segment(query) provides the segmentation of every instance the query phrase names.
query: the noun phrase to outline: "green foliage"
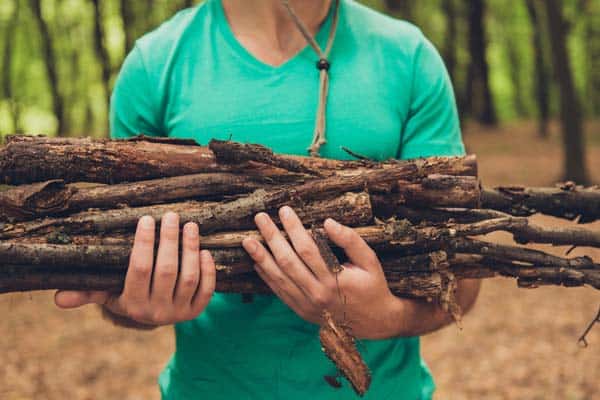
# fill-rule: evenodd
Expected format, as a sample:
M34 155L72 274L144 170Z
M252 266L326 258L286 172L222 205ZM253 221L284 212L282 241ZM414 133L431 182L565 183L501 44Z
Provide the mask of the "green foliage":
M102 78L102 69L94 44L94 9L92 0L41 0L43 16L49 27L52 45L57 58L58 87L66 112L66 134L84 134L101 136L106 133L107 107ZM42 54L41 37L30 8L30 0L1 0L0 5L0 113L0 135L18 131L53 133L57 127L57 120L52 111L53 100L47 76L45 60ZM531 40L533 30L524 1L488 0L485 23L488 40L487 57L490 69L490 81L497 112L501 121L535 117L537 106L534 91L535 60ZM121 2L127 1L135 19L128 25L132 36L137 37L150 30L188 4L185 0L100 0L102 24L105 33L102 42L109 56L111 75L109 84L113 85L126 52L126 35ZM588 115L599 113L598 95L591 92L591 79L599 80L589 57L590 48L598 49L600 45L591 46L589 41L600 42L600 37L589 37L590 32L599 32L592 21L597 21L597 1L564 1L564 13L570 23L568 41L572 66L580 98L591 100L584 103ZM444 12L443 0L418 1L411 0L411 18L444 54L446 44L448 19ZM470 56L467 45L468 25L466 14L466 0L454 0L457 12L456 66L453 78L458 96L462 95L465 87ZM382 0L362 0L367 5L384 12L386 2ZM555 87L551 111L557 113Z

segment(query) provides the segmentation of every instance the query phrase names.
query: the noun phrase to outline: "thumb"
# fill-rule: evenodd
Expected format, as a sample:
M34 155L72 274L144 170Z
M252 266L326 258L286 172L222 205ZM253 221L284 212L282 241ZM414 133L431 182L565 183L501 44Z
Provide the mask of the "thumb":
M371 248L355 230L349 227L345 226L330 218L325 221L324 226L326 232L331 241L344 250L351 263L365 270L370 271L379 270L381 267L376 254Z
M60 308L68 309L82 306L88 304L105 304L108 299L109 295L107 292L99 291L57 291L54 298L55 304Z

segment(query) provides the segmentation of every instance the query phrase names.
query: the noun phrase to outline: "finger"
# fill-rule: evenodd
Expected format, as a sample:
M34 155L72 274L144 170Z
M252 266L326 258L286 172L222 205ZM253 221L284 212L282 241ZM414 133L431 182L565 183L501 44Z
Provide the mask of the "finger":
M326 232L329 238L338 246L343 249L352 263L361 268L367 270L375 270L380 268L378 259L375 253L367 243L360 237L356 231L350 228L341 224L330 218L325 221L324 226Z
M291 246L274 223L266 213L259 213L255 218L257 226L261 234L264 238L273 255L276 264L270 266L280 270L292 280L309 297L317 295L321 285L314 275L299 258ZM270 268L269 273L273 273Z
M148 300L150 293L150 287L154 262L155 220L150 216L142 216L139 221L132 250L128 269L125 281L123 293L121 299L138 303L142 303Z
M168 212L162 218L161 223L159 248L157 253L156 262L152 279L151 301L163 304L173 302L174 292L178 274L179 262L179 217L176 213Z
M54 299L55 303L58 307L67 309L79 307L88 304L105 304L109 296L108 292L98 291L56 291Z
M262 244L255 239L248 237L243 240L242 244L244 248L255 262L255 269L259 275L278 297L291 308L298 312L306 308L306 303L310 301L305 294L279 267L271 255Z
M182 257L180 269L175 292L174 302L178 308L182 307L191 308L193 298L197 290L200 279L200 270L199 229L196 223L190 222L184 225L182 239Z
M324 261L316 244L313 238L305 228L296 213L289 206L284 206L279 211L280 219L297 254L317 277L320 281L333 279L333 275Z
M200 253L200 268L201 270L200 285L197 292L194 297L192 303L192 310L197 315L203 311L207 306L215 290L216 284L216 269L214 261L209 251L203 249Z

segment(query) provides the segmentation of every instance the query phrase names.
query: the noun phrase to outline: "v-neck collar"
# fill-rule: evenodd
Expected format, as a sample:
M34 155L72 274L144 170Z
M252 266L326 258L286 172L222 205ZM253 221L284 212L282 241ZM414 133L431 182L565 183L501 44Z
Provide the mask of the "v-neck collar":
M308 44L293 56L278 66L273 66L262 61L255 56L243 46L235 36L225 14L221 0L207 0L211 3L209 5L213 14L220 33L233 50L241 58L256 68L265 72L270 73L282 72L291 68L299 62L307 57L314 59L315 63L318 61L318 56ZM317 43L323 48L325 47L330 28L331 28L334 2L332 2L329 12L324 22L317 33L316 38Z

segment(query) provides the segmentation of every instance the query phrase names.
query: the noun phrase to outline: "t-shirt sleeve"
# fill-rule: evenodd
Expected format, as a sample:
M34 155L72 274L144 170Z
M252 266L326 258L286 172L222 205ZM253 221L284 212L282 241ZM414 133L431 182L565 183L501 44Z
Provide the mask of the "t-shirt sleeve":
M408 115L403 129L398 158L406 159L433 156L446 156L463 155L465 151L461 136L460 126L454 93L449 76L442 59L437 50L426 38L417 48L415 54L412 74L411 99Z
M136 45L126 58L119 74L112 94L109 115L111 137L116 139L127 138L141 134L149 136L162 136L159 108L154 100L156 95L148 75L141 52Z

